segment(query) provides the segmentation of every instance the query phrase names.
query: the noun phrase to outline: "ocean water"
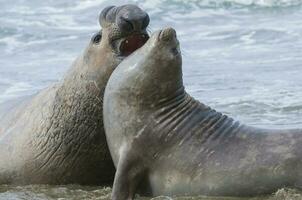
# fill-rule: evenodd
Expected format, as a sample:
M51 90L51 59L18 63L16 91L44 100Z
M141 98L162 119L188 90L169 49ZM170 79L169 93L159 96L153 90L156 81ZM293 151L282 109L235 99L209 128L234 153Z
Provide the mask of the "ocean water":
M291 128L302 127L302 0L133 0L126 3L136 3L147 11L151 16L150 32L154 31L164 27L170 26L176 29L181 46L183 57L184 80L187 91L198 100L249 125L273 128ZM0 0L0 104L18 97L33 94L62 78L71 63L83 50L94 33L100 29L98 22L98 14L107 5L122 5L126 1L98 0L62 0L58 1L50 0L18 0L10 1ZM35 199L43 200L50 199L109 199L111 188L74 186L37 186L20 187L14 186L0 186L0 200ZM248 198L242 199L257 200L274 200L281 199L291 200L302 199L302 191L284 188L269 196ZM158 197L152 199L173 199L212 200L221 199L238 200L243 198L228 198L192 197L184 198Z

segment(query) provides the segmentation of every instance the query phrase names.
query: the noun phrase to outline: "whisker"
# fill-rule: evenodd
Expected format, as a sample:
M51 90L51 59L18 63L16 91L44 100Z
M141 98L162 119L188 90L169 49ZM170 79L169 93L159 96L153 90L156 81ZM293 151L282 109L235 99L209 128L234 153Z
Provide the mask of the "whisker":
M187 57L187 55L189 55L188 51L185 50L187 49L181 49L182 56Z
M150 35L152 33L152 29L149 25L147 28L147 31Z

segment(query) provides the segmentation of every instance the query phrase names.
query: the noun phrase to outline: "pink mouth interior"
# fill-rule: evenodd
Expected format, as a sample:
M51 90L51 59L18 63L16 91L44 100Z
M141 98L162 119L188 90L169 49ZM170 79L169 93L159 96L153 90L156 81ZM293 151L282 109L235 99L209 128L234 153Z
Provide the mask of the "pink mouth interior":
M124 39L120 46L120 51L123 56L128 56L136 50L144 45L149 38L147 35L131 35Z

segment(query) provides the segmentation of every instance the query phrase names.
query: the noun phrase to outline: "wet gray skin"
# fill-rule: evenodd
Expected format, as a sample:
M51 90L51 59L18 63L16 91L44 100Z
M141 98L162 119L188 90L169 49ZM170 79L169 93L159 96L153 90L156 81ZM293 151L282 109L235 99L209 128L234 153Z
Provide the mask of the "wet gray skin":
M182 78L182 62L175 31L171 27L158 32L154 33L144 46L123 61L113 73L107 85L104 97L104 122L108 144L114 162L117 168L112 195L113 200L125 200L133 199L136 192L149 196L167 195L172 196L216 195L223 196L249 196L272 193L283 187L302 187L302 130L273 130L256 128L241 124L233 119L214 110L191 97L184 89Z
M69 183L88 184L101 184L112 183L115 170L106 142L103 125L102 104L104 89L111 73L122 60L133 51L143 45L148 38L146 31L149 21L149 15L134 5L126 5L118 7L109 7L104 9L100 15L101 31L94 35L84 52L74 62L62 81L41 91L37 94L8 104L1 105L0 132L0 184L65 184Z

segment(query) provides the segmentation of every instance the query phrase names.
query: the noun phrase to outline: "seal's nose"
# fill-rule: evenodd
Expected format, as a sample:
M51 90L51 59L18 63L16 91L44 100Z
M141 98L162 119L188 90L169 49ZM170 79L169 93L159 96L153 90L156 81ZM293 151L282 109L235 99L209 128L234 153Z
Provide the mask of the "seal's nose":
M149 15L138 7L134 5L126 5L118 12L116 20L117 24L122 31L126 31L129 32L134 31L139 32L145 30L148 25L150 20Z
M161 31L159 38L165 41L169 41L175 39L176 37L176 33L175 29L174 29L170 27L168 28L167 28Z

